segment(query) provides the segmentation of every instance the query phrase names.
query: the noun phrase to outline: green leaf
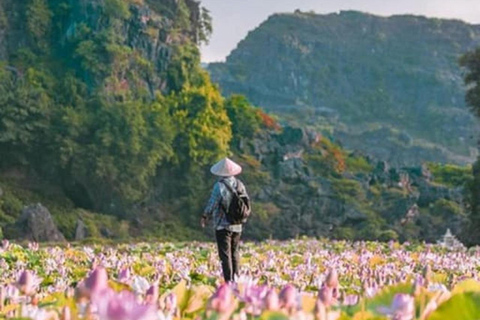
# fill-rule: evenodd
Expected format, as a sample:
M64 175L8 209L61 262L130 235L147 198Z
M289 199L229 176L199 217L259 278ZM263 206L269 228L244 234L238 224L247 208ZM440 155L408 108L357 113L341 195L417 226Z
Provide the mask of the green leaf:
M411 284L406 283L403 283L385 288L374 296L375 297L360 300L359 304L353 306L341 307L342 310L351 316L361 311L363 305L365 311L369 311L375 314L378 314L377 309L382 306L390 306L392 302L395 295L399 293L411 293L412 288Z
M457 293L474 292L480 292L480 282L473 279L467 279L457 284L452 291L452 295L459 294Z
M213 289L209 286L204 286L199 286L192 289L192 293L188 300L187 306L185 308L184 312L187 313L193 313L197 312L203 308L204 308L209 297L213 294Z
M288 320L289 318L288 316L280 312L267 311L267 312L262 313L262 314L259 319L260 320Z
M176 295L179 309L182 313L185 310L188 304L189 298L189 291L187 287L186 282L187 281L183 280L172 289L172 292Z
M428 320L443 320L447 319L464 320L476 320L480 319L480 294L471 292L467 292L469 293L457 294L455 295L447 301L439 306L428 318Z

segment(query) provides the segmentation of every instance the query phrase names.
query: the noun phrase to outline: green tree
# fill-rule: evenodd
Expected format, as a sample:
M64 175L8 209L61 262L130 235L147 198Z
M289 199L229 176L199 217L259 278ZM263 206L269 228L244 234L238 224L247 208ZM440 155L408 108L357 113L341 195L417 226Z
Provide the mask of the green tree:
M128 204L143 199L159 164L172 156L172 142L175 131L165 103L162 98L149 104L138 100L111 103L105 96L99 95L88 103L85 108L65 108L64 113L63 133L71 133L61 139L61 156L63 165L73 179L87 189L91 201L97 205L96 209L117 213L121 213Z
M233 95L225 101L225 106L228 116L232 123L232 130L233 138L232 142L235 146L241 139L251 139L254 135L261 127L262 120L257 109L250 104L245 96L239 95Z
M223 99L217 87L212 84L206 74L204 74L204 85L197 87L186 86L177 94L171 95L169 99L171 106L175 123L178 129L178 133L175 144L176 156L179 161L204 165L211 163L220 157L227 155L229 148L229 143L232 137L231 124L225 109Z
M30 155L39 150L40 145L44 143L49 128L53 105L53 102L48 93L51 89L51 80L45 73L31 68L27 70L23 76L18 71L10 67L8 71L5 66L0 65L0 152L2 155L2 163L8 160L19 161L26 164Z

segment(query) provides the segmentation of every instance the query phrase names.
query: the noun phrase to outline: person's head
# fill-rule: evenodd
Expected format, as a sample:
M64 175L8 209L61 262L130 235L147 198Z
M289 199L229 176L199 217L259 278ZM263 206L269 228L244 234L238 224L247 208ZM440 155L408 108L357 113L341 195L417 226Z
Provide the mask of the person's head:
M241 166L236 163L230 159L226 157L225 157L211 167L210 172L214 175L218 177L225 178L231 177L240 174L242 170Z

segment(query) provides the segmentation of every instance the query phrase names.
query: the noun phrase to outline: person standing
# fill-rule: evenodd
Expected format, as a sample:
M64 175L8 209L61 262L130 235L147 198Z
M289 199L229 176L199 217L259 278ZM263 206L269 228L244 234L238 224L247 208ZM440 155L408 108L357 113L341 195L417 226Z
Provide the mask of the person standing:
M241 166L228 158L224 158L210 168L210 172L219 177L213 188L210 198L204 210L201 220L201 226L205 227L207 221L211 220L214 228L219 256L221 263L224 278L226 282L234 282L239 270L239 244L244 223L250 214L250 202L244 184L239 180L234 177L242 172Z

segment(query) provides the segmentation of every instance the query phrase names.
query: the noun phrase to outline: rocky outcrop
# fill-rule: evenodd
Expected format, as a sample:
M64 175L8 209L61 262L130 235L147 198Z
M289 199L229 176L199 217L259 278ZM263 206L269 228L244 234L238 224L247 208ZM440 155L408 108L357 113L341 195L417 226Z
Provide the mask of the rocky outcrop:
M448 226L456 232L460 232L465 219L463 204L463 187L454 188L436 183L427 166L409 167L395 167L384 161L368 160L372 169L364 172L354 172L347 170L332 177L332 171L326 170L319 172L309 160L312 154L323 154L327 156L328 150L323 150L318 144L321 137L313 131L286 126L281 133L263 134L252 141L252 153L262 165L260 169L268 172L272 180L263 180L260 189L252 193L253 200L258 206L266 205L267 211L273 204L278 212L271 219L272 236L278 238L289 238L301 235L324 237L346 236L340 231L351 228L360 229L374 221L385 225L376 230L365 231L363 238L381 238L387 241L378 230L385 230L385 236L395 234L407 238L412 227L428 241L435 241ZM450 207L459 208L458 214L450 211ZM250 236L251 229L246 228L246 237Z
M41 3L32 4L28 1L2 0L0 4L0 60L10 60L22 48L34 48L34 51L44 51L39 46L36 32L52 42L52 51L57 50L59 56L65 56L66 52L73 55L67 63L71 64L78 55L72 53L72 46L76 46L86 33L91 34L90 41L95 35L115 33L119 40L115 45L126 46L121 50L125 52L132 48L138 54L135 59L142 59L141 64L142 70L139 81L153 94L157 90L164 91L169 89L167 74L175 48L186 43L200 44L203 25L200 3L194 0L187 0L180 2L172 0L120 1L88 0L68 1L46 0L45 4ZM101 85L105 74L100 75L83 72L84 80L92 86ZM124 75L118 79L123 87L133 86L133 81ZM30 30L34 24L39 24L44 30ZM51 8L62 7L61 13ZM92 56L96 54L95 49L90 48ZM179 9L184 4L189 10ZM177 27L180 19L183 27ZM131 66L139 61L130 61ZM106 60L102 63L108 64L112 62ZM116 19L115 23L111 24L112 19Z
M416 166L425 161L448 162L462 164L474 162L477 152L476 141L480 128L474 116L465 105L462 73L457 59L468 50L480 46L480 26L451 20L433 19L409 15L385 18L353 11L343 11L339 13L324 15L297 12L293 14L274 14L248 35L227 58L226 62L209 64L208 68L213 80L217 81L225 94L244 93L253 103L276 113L286 114L298 124L315 126L320 130L331 129L335 138L350 150L358 150L396 166Z
M75 232L75 236L74 240L79 241L84 240L88 235L88 230L85 224L82 220L78 219L76 225Z
M48 209L39 203L37 204L31 205L24 208L20 217L16 223L15 227L19 233L18 237L26 240L38 242L57 242L66 241L63 235L57 228Z

